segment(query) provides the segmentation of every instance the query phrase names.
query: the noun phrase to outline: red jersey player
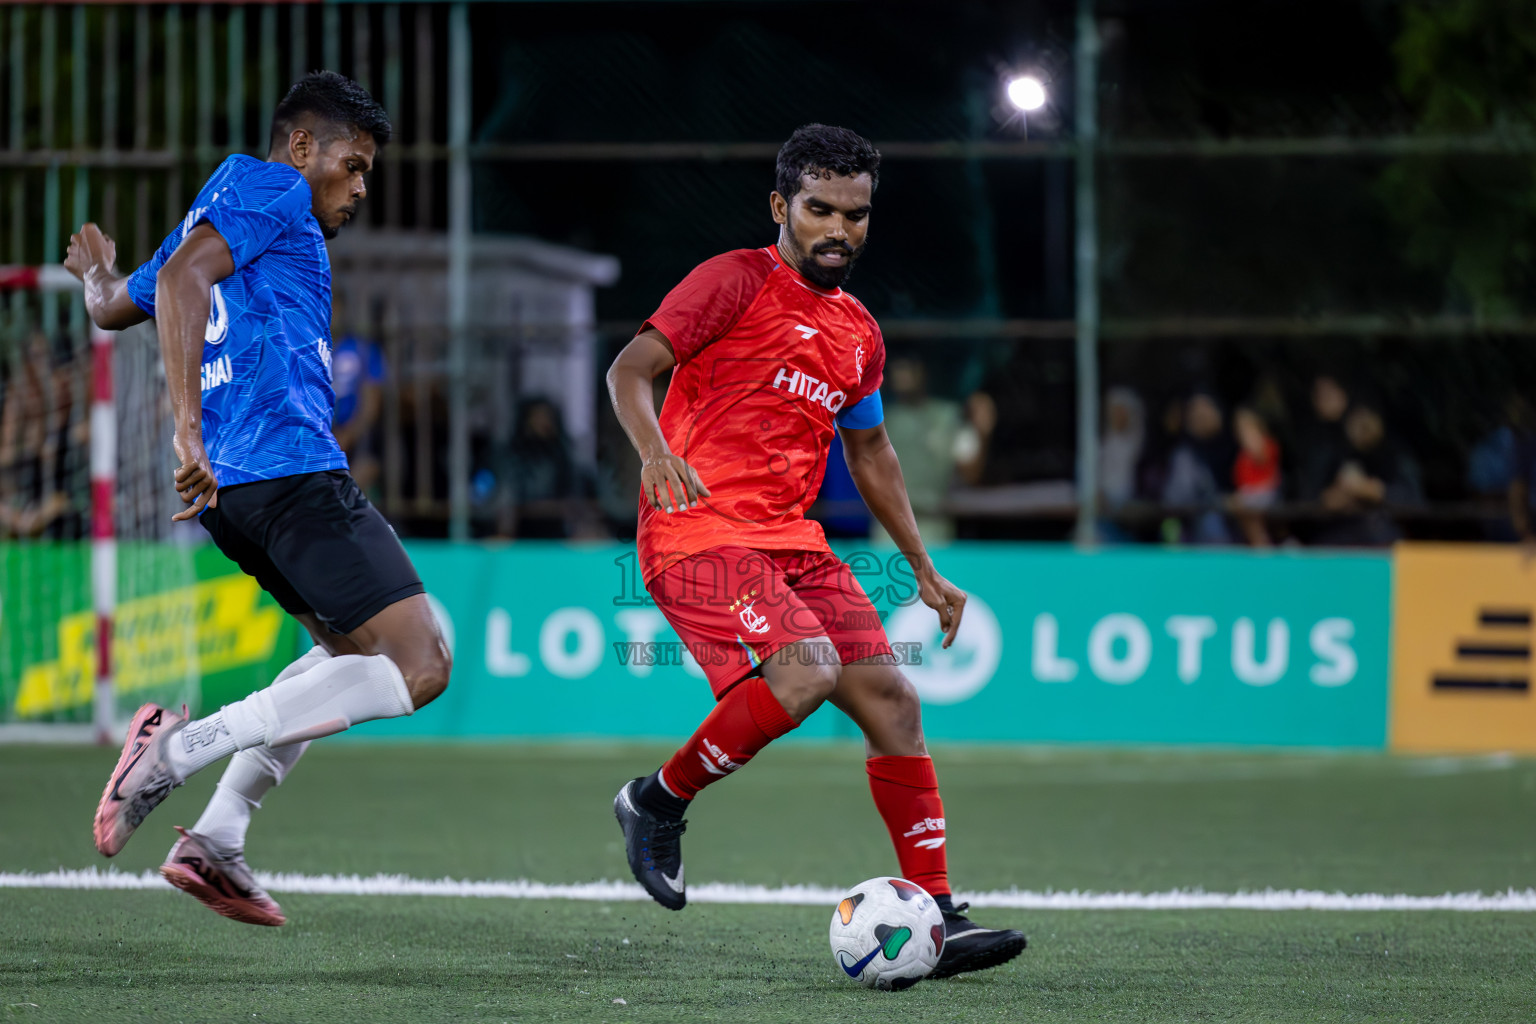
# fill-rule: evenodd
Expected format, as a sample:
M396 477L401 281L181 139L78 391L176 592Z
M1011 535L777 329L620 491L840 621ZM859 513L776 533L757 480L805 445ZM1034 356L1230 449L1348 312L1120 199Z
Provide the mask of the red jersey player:
M781 229L776 246L725 253L701 264L673 290L612 365L607 379L615 411L643 461L638 546L646 588L705 671L718 702L694 736L656 772L625 785L614 800L632 872L655 900L673 910L686 905L680 842L687 805L700 790L741 768L770 741L792 730L827 699L850 716L865 734L871 790L897 851L902 874L933 893L945 914L946 938L935 978L991 967L1014 958L1027 944L1020 931L980 929L953 904L947 874L944 811L922 731L919 697L896 664L878 616L849 567L830 552L820 525L804 517L819 490L834 429L840 431L849 467L863 497L912 565L922 601L937 611L947 647L959 627L966 595L937 572L920 539L898 461L885 431L879 393L885 358L881 330L863 306L840 287L864 247L880 155L868 141L846 129L811 124L796 131L779 152L770 212ZM674 370L659 419L651 396L654 377Z

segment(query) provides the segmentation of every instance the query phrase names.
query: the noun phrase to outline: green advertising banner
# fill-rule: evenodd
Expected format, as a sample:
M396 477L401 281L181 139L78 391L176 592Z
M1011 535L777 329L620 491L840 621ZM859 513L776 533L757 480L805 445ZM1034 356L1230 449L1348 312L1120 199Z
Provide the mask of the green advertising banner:
M950 651L940 649L936 615L916 600L915 581L895 552L840 549L870 595L923 702L929 737L985 741L1251 744L1381 748L1386 738L1391 564L1388 556L1121 549L1090 553L1050 545L960 544L936 553L940 570L972 595L959 636ZM368 724L353 734L371 738L682 737L709 711L712 699L703 675L641 587L633 547L526 543L498 546L421 542L409 546L456 655L453 681L445 696L408 719ZM120 714L146 700L214 707L267 684L299 648L297 624L211 546L124 545L119 552L120 594L114 648ZM4 721L89 721L94 678L94 624L87 545L0 546L0 710ZM853 725L827 706L795 732L800 737L853 736Z
M927 733L933 739L1050 742L1261 744L1380 748L1385 744L1391 571L1387 555L1266 554L1125 549L1088 553L1048 545L960 544L935 553L941 572L972 595L956 644L941 651L935 614L916 600L912 575L895 552L841 549L885 619L888 632L924 702ZM633 547L584 547L522 543L501 547L416 543L408 545L455 647L454 681L443 697L408 720L373 723L354 732L374 737L686 737L712 705L709 688L639 584ZM852 723L826 706L796 732L802 737L853 735Z
M117 603L113 637L114 686L120 718L145 701L213 708L267 684L293 658L299 629L256 584L213 547L130 543L117 546ZM96 629L91 596L91 552L87 544L0 544L0 722L90 722L96 671Z

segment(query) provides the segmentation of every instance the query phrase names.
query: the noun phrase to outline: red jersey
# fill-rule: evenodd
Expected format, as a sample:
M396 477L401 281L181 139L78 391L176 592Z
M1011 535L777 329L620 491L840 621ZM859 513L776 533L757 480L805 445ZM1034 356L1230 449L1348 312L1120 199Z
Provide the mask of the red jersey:
M637 542L642 574L646 581L675 560L726 544L762 550L829 550L821 525L804 517L820 489L838 411L852 407L880 388L885 360L884 340L872 315L847 291L818 289L779 260L776 248L731 251L702 263L671 291L644 326L657 328L670 342L677 361L659 419L670 450L693 466L711 494L694 509L656 510L641 496Z
M1239 491L1256 491L1271 490L1278 487L1280 470L1279 463L1280 453L1278 443L1272 438L1266 438L1264 444L1264 454L1262 459L1255 459L1246 448L1240 450L1234 466L1234 481Z

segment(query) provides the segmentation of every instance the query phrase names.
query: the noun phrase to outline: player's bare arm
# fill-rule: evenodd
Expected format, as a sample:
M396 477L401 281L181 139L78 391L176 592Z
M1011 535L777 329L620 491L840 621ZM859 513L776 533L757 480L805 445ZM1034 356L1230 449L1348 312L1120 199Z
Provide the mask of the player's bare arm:
M161 269L156 280L155 304L158 332L174 420L173 446L180 463L174 474L177 492L188 508L172 517L176 520L194 519L215 497L218 483L209 461L202 434L201 365L212 286L230 276L236 268L227 241L207 222L194 227Z
M696 507L700 495L707 497L711 494L694 469L685 460L671 452L659 424L652 391L652 380L677 364L670 341L659 331L651 327L637 335L620 353L608 371L607 382L610 398L618 418L642 462L642 490L652 507L670 513L677 508Z
M847 463L858 490L873 514L890 535L913 568L921 599L938 613L941 628L945 631L943 647L949 647L958 633L967 595L938 573L921 540L897 455L883 423L866 429L839 428Z
M123 331L149 318L132 300L128 292L126 276L119 273L115 267L116 255L115 242L94 223L87 222L78 233L72 235L64 265L67 270L83 283L86 308L93 322L102 330Z

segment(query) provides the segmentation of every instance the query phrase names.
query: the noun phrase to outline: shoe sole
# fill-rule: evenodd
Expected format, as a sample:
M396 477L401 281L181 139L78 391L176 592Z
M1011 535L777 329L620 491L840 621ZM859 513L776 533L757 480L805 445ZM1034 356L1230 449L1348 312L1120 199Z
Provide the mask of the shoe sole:
M668 891L668 895L679 901L674 905L648 886L631 863L630 866L631 872L644 891L657 903L667 909L677 911L686 907L686 894L675 894ZM633 784L628 782L615 797L613 806L614 814L623 835L626 851L626 862L628 862L629 833L625 825L624 816L621 806L624 792Z
M93 825L93 838L98 852L107 857L112 857L121 851L132 834L133 830L120 837L113 834L116 815L111 797L120 775L131 762L136 741L145 721L156 712L168 713L167 709L155 704L145 704L137 711L129 725L123 749L119 759L109 776L98 805Z
M181 864L164 864L159 869L160 875L176 888L192 896L205 906L222 916L241 923L276 927L286 923L286 917L281 914L264 911L248 902L229 900L194 872Z
M948 964L940 964L928 977L934 979L942 979L965 973L989 969L1003 964L1017 957L1027 947L1027 940L1022 935L1015 939L1009 939L988 947L963 956Z

